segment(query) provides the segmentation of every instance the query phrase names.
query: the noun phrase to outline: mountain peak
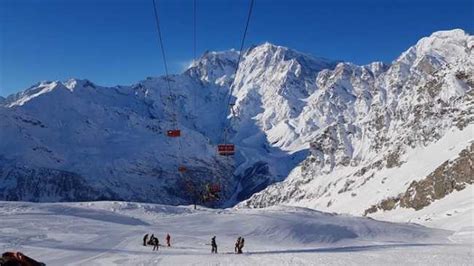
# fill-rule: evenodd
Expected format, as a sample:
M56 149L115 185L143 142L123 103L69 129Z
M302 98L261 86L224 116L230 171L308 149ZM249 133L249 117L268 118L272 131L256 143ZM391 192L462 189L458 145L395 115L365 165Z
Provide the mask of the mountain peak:
M203 55L193 62L184 73L203 82L216 84L221 86L226 85L230 85L234 78L235 71L236 71L239 52L234 49L223 51L206 51ZM316 72L328 68L333 68L338 61L317 57L282 46L277 45L269 42L265 42L259 45L254 45L247 49L243 57L248 59L242 60L251 63L247 60L254 58L265 65L271 65L279 62L290 61L294 61L310 72Z
M208 83L217 83L221 85L227 84L231 81L236 68L239 52L233 49L225 51L207 51L198 59L194 61L191 65L185 72L187 74L192 77L197 78L202 81Z
M474 47L474 37L461 29L453 29L455 30L438 31L433 33L429 36L421 39L413 46L403 53L396 61L411 64L415 63L425 57L429 57L435 59L435 61L453 64L456 63L457 58L463 58L465 54Z
M278 45L269 42L265 42L259 45L255 45L248 50L247 53L256 52L256 51L266 53L280 53L285 54L287 58L298 57L305 57L318 60L319 61L323 60L324 61L335 61L326 58L320 57L316 57L310 54L306 53L293 49L291 49L287 47Z
M6 99L7 103L7 105L11 107L14 106L20 106L24 104L32 99L44 94L52 91L58 87L63 85L58 81L43 81L34 85L28 89L24 91L11 95Z
M73 91L78 88L83 88L88 87L95 88L96 86L94 83L86 79L80 79L72 78L63 83L64 86L71 91Z
M265 42L259 45L254 45L250 48L248 49L248 53L249 52L255 49L259 49L258 50L267 52L271 51L275 52L276 51L286 51L290 50L289 48L271 43L269 42Z
M469 36L464 30L457 28L459 29L445 30L437 31L431 34L429 38L452 38L454 39L465 38Z
M53 81L44 81L37 83L24 91L9 96L3 101L8 107L17 106L21 106L37 97L45 94L54 92L58 90L66 90L70 92L73 92L78 89L89 88L96 88L96 85L90 81L86 79L78 79L72 78L66 81L58 81L60 80Z
M317 72L323 69L332 69L339 61L329 59L321 57L315 57L312 55L282 46L277 45L268 42L258 45L249 48L244 57L251 59L248 61L259 61L266 65L273 65L279 62L293 61L299 65L304 69L308 71L308 73L313 72Z

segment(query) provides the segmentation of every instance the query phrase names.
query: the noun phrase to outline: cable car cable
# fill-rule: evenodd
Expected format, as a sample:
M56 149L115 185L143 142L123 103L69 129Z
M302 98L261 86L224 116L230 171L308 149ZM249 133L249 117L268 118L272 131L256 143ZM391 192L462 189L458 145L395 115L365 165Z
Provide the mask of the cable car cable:
M156 28L162 56L166 76L165 80L168 88L169 95L169 99L172 106L172 117L171 115L172 121L173 129L166 132L169 137L178 137L178 149L176 153L177 160L178 166L176 167L181 175L179 169L181 161L181 143L180 139L181 133L178 129L178 121L177 116L175 99L173 98L170 81L168 67L165 50L163 42L162 34L160 24L159 15L157 9L157 5L155 1L156 0L152 0L153 4L154 16L156 24Z
M247 18L240 46L238 59L237 61L237 65L234 74L235 75L236 75L239 69L240 63L242 59L242 55L245 42L249 26L254 4L254 0L250 0L249 10L248 11ZM226 117L227 119L227 110L224 114L223 124L224 124L223 138L224 142L223 144L228 144L227 141L227 137L229 128L228 129ZM231 105L232 94L234 89L234 83L233 83L230 88L227 103L227 107L228 109ZM232 152L226 153L228 155L233 155L233 145L229 144L232 146L225 147L225 149L232 147ZM235 80L235 76L234 77L234 82ZM232 113L233 115L233 110ZM221 147L224 148L223 146Z

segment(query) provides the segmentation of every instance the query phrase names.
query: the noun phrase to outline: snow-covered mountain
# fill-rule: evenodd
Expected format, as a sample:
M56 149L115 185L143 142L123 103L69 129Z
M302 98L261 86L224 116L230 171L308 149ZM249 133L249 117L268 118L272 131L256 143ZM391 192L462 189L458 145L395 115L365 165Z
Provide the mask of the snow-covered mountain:
M389 66L377 63L362 67L340 62L334 70L323 70L318 75L316 92L308 98L301 123L318 125L310 135L311 155L292 171L288 178L257 194L241 205L255 207L279 204L287 204L361 215L402 207L418 210L454 191L464 189L474 182L473 160L474 120L473 104L474 90L474 37L460 30L437 32L421 40L405 52ZM300 130L307 130L309 126L299 126Z
M286 48L267 43L249 48L243 56L238 72L234 76L238 55L237 51L207 52L182 74L168 76L172 89L168 93L166 77L149 78L132 86L101 87L86 80L42 82L24 91L6 98L0 105L0 198L10 200L55 201L74 200L117 199L175 204L191 202L185 186L191 181L200 186L207 183L221 183L224 190L222 204L231 205L254 196L240 205L255 207L283 204L301 205L336 211L363 214L389 198L396 198L408 189L412 181L422 180L448 160L454 160L473 141L473 96L474 78L473 37L461 30L440 31L421 40L389 65L377 62L363 66L314 57ZM230 140L237 146L237 154L233 159L218 157L214 148L222 139L227 109L227 94L232 86L235 118L231 119ZM164 133L173 127L172 120L175 116L184 136L176 139L166 137ZM177 172L178 165L186 165L189 171L182 175ZM472 165L459 175L472 176Z
M217 156L216 145L222 141L222 134L227 110L227 95L234 79L238 53L232 50L224 52L207 52L182 74L170 76L171 93L168 89L166 77L150 78L131 86L101 87L87 80L72 79L67 81L41 82L24 91L7 97L0 108L0 198L10 200L55 201L114 199L156 202L170 204L190 203L191 199L187 187L190 182L199 187L215 183L223 184L223 200L218 204L229 204L246 198L277 180L282 180L295 165L304 159L304 153L295 154L274 148L268 157L270 145L265 145L260 137L255 148L247 140L262 133L254 130L238 136L248 147L238 144L236 160ZM308 70L330 65L328 60L318 59L281 47L264 43L262 52L259 47L247 53L246 59L258 53L275 58L273 64L282 64L285 76L290 74L288 62L301 61ZM170 138L165 135L166 131L174 127L174 117L183 133L181 138ZM185 174L178 173L178 168L182 164L189 169ZM234 139L239 128L235 126L232 135ZM248 116L249 121L239 120L249 125L252 118Z

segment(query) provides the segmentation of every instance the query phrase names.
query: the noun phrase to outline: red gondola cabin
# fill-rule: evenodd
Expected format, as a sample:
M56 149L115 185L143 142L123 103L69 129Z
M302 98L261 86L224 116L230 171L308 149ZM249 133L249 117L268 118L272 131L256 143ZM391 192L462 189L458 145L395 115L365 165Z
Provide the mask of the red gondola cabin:
M182 173L187 171L187 168L184 166L179 166L178 169L178 171Z
M181 135L181 131L177 129L173 129L175 130L168 130L167 132L167 136L170 137L180 137Z
M235 148L234 144L219 144L218 147L218 152L220 155L227 156L234 155L235 153Z

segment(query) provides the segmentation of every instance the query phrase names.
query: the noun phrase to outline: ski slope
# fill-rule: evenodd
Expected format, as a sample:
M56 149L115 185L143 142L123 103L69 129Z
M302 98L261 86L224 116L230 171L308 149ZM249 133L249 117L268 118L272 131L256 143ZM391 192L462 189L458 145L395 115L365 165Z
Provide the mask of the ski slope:
M199 208L195 210L188 206L172 206L123 202L47 203L0 202L0 250L18 250L49 265L240 265L368 265L398 264L411 265L415 264L434 265L468 265L472 262L473 242L458 242L452 238L453 231L429 228L414 224L383 222L367 218L330 214L298 207L274 207L263 209L231 209L219 210ZM173 248L163 247L157 252L141 244L144 233L154 233L163 244L166 233L171 233ZM246 238L243 256L233 254L234 240L239 236ZM216 236L220 254L210 255L210 237Z
M422 224L431 227L440 228L457 231L450 238L454 239L458 242L467 242L474 243L474 186L470 186L461 191L456 191L445 197L443 200L434 202L430 205L420 210L416 211L412 209L399 208L394 210L379 212L369 216L379 220L385 220L395 222L405 222L405 221Z

